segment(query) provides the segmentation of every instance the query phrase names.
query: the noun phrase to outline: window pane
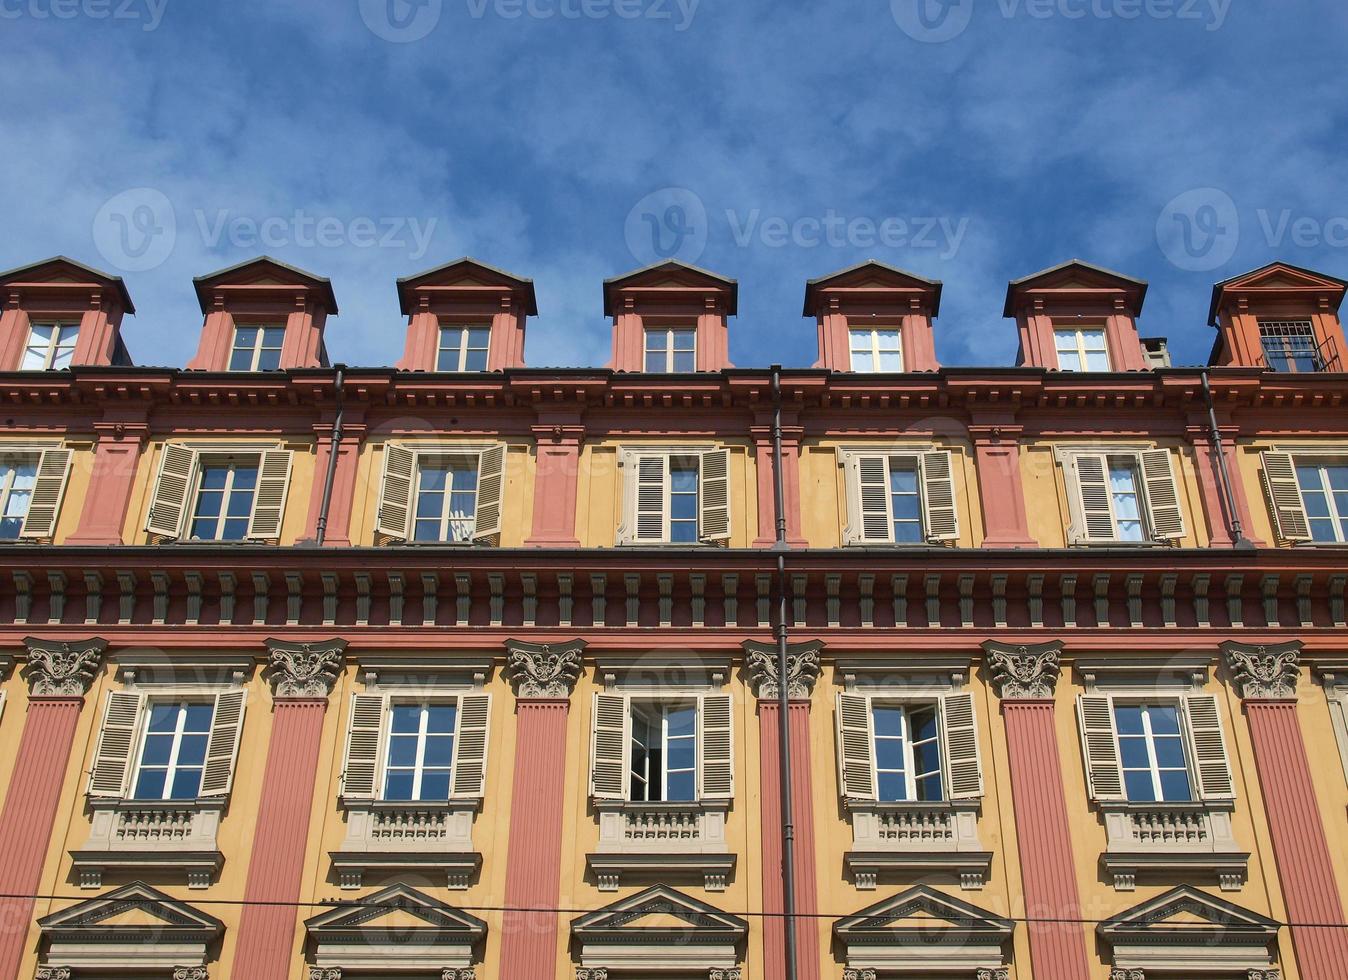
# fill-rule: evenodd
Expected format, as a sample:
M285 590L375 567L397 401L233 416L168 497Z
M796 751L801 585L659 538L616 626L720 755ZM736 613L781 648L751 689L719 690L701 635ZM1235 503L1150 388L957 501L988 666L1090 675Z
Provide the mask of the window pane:
M247 536L249 522L245 519L230 518L225 521L219 539L226 541L241 541Z
M1165 801L1188 801L1193 798L1187 771L1181 770L1179 771L1166 771L1161 773L1162 796Z
M7 540L17 540L22 530L22 518L16 517L5 517L0 519L0 539Z
M214 706L210 703L199 703L186 705L186 717L183 730L187 732L208 733L212 724Z
M1109 370L1110 366L1106 351L1088 351L1086 355L1086 370L1103 372Z
M138 799L162 799L165 785L166 773L164 769L143 769L139 774L133 796Z
M943 799L941 777L938 773L921 778L918 783L918 790L917 799L925 801L937 801Z
M275 371L280 368L281 356L281 351L278 349L265 349L258 355L257 368L258 371Z
M1178 716L1178 708L1174 706L1151 706L1147 710L1153 733L1158 734L1178 734L1180 730Z
M917 494L894 494L892 501L895 521L918 521L921 517L921 506Z
M403 705L393 705L391 712L391 732L396 733L416 733L420 730L421 707L417 705Z
M695 465L676 463L671 470L670 478L671 482L671 490L675 493L697 493L697 469Z
M1084 370L1080 356L1075 351L1059 353L1059 366L1062 371L1079 371Z
M914 745L914 767L916 773L925 773L940 772L940 761L938 744L935 740Z
M423 801L443 801L449 799L450 791L450 773L445 771L423 773L419 799Z
M1155 792L1153 786L1150 771L1129 771L1124 774L1127 797L1130 801L1149 802L1155 802Z
M935 739L938 731L935 711L930 708L915 710L911 713L910 720L913 730L912 737L917 740Z
M902 710L898 708L882 707L874 707L873 712L874 733L878 736L900 736L904 734Z
M395 801L406 801L412 799L413 775L410 771L392 771L387 774L385 786L384 799Z
M433 735L426 738L423 766L449 766L453 759L453 737L449 735Z
M222 466L208 466L202 469L201 488L205 490L221 490L225 487L228 476L228 467Z
M1163 769L1182 769L1186 767L1186 760L1182 742L1178 737L1163 737L1155 739L1155 747L1157 766Z
M905 776L901 773L890 773L880 772L878 778L878 789L880 801L890 802L907 800L906 781Z
M1119 742L1120 758L1122 766L1127 769L1145 769L1150 767L1150 760L1146 745L1146 739L1139 737L1120 737Z
M176 728L179 709L177 705L167 704L156 704L151 706L147 731L153 733L172 733Z
M694 707L676 709L669 712L667 723L670 736L692 735L694 731L696 714Z
M900 331L896 330L878 330L875 334L878 347L881 351L898 351L900 348Z
M683 373L690 373L695 372L696 368L695 359L695 354L690 351L682 351L674 353L674 361L673 368L674 372Z
M1093 351L1102 351L1106 350L1105 334L1103 330L1099 329L1081 331L1083 346L1088 352Z
M673 332L673 340L674 350L692 352L695 347L695 330L677 330Z
M697 516L697 498L695 494L683 493L674 493L671 498L671 519L675 521L686 520L695 520Z
M671 522L671 530L670 539L672 543L695 543L698 539L696 522L690 521Z
M180 741L177 762L178 766L198 766L204 763L208 736L202 735L184 735Z
M235 349L245 349L251 352L256 348L259 329L254 326L240 326L236 328L234 345Z
M877 765L880 769L893 770L902 770L904 766L903 744L901 739L885 737L887 738L877 738L875 748Z
M190 769L184 770L180 769L175 774L171 791L170 798L175 800L194 799L198 796L201 776L201 769Z
M416 765L418 739L414 736L399 735L390 738L389 745L388 763L392 766L407 767Z
M902 355L897 352L886 352L882 351L879 355L879 363L878 370L881 372L892 372L897 373L903 371Z
M1115 709L1115 719L1117 731L1121 734L1142 734L1144 730L1142 720L1142 710L1140 706L1134 705L1117 705Z
M470 350L465 354L464 365L464 371L481 372L486 371L488 362L488 352L485 350Z
M440 704L427 706L427 731L431 733L452 733L455 729L456 716L457 710L455 705L449 704Z
M147 735L142 752L141 761L143 765L167 765L172 756L173 736L169 734L161 735Z
M695 797L695 776L692 771L669 774L667 800L675 802L692 801Z

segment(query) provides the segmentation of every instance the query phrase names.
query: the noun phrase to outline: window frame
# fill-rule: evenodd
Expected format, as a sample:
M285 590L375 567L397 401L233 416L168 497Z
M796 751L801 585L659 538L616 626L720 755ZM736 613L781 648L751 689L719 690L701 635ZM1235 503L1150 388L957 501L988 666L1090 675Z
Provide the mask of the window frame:
M961 466L958 448L926 443L926 445L870 446L848 445L835 447L839 467L843 470L842 492L845 521L841 529L841 544L845 547L930 547L953 541L957 546L961 538L960 499L955 475ZM901 459L915 471L921 537L916 541L897 541L895 533L893 475L895 459ZM883 459L884 479L885 537L869 535L868 520L878 512L867 509L865 463L878 458Z
M454 778L460 750L460 697L456 694L417 695L392 693L388 698L382 730L377 784L380 789L375 801L382 803L446 804L454 799ZM393 728L395 711L399 706L415 705L422 710L422 717L417 736L417 762L409 769L413 774L413 794L408 800L393 799L388 796L388 776L391 769L408 770L407 766L392 766L391 757L394 734ZM426 799L420 796L421 782L427 768L424 764L426 741L429 736L444 733L430 733L425 730L427 723L426 709L432 706L453 705L455 713L453 730L449 733L451 740L451 755L447 765L428 767L436 771L443 770L448 777L446 798Z
M283 370L281 366L287 324L270 322L235 322L232 335L229 357L226 370L232 373L271 373ZM262 368L258 366L264 351L276 350L278 363L276 368ZM239 346L240 330L257 330L253 345L249 348ZM249 351L249 367L233 367L235 355L245 351ZM274 331L280 334L280 345L273 347L266 343L268 335Z
M475 534L480 482L481 452L417 452L414 467L414 481L412 489L410 521L408 542L415 544L471 544L475 539ZM438 518L440 536L434 539L418 539L416 525L426 518L419 517L420 501L424 490L421 484L424 465L428 460L441 463L450 474L456 469L450 463L461 462L464 470L473 474L472 505L471 513L465 518L453 518L452 501L454 493L466 493L466 491L454 491L447 479L445 490L440 492L443 498L440 514ZM467 524L467 535L459 539L447 535L449 527L455 524Z
M1115 694L1111 699L1115 730L1115 739L1126 802L1141 806L1184 806L1202 803L1197 788L1198 775L1189 744L1192 737L1188 716L1181 698L1155 694ZM1183 770L1187 779L1188 799L1165 799L1161 776L1163 772L1180 771L1175 767L1160 767L1155 743L1158 736L1152 729L1151 712L1157 709L1169 709L1175 712L1176 729L1174 733L1161 733L1160 738L1173 737L1179 742L1184 761ZM1147 752L1148 766L1145 770L1125 765L1123 757L1123 742L1125 738L1142 738ZM1133 799L1128 788L1128 772L1148 772L1151 777L1153 800ZM1143 725L1143 735L1120 733L1118 726L1118 711L1120 707L1140 709Z
M184 804L202 799L201 790L209 757L211 735L214 729L216 704L214 695L202 693L167 692L148 694L142 706L129 781L127 785L127 800L149 803ZM164 795L158 797L138 796L136 792L145 765L144 754L151 736L150 725L154 707L171 704L178 710L178 719L175 726L169 763L164 766L150 765L150 769L165 769ZM201 764L194 766L186 766L180 768L198 770L196 793L190 797L175 797L170 795L175 775L179 770L177 762L182 740L187 707L202 705L209 707L210 716L204 732L191 732L192 735L204 734L205 742Z
M1302 509L1305 514L1309 536L1307 543L1322 546L1332 546L1348 544L1348 530L1344 526L1348 521L1348 513L1341 513L1334 498L1336 491L1330 488L1327 478L1327 468L1333 465L1348 466L1348 455L1340 453L1304 453L1292 451L1291 453ZM1335 533L1334 540L1322 540L1314 537L1314 522L1326 518L1311 516L1307 500L1307 492L1321 494L1325 499ZM1308 491L1302 483L1301 472L1303 467L1316 469L1320 472L1323 484L1321 489Z
M249 531L257 504L257 495L262 475L262 452L222 450L218 452L204 451L198 452L185 519L184 540L206 543L233 543L249 540ZM203 481L208 468L221 465L222 461L227 461L228 473L226 486L220 491L222 495L220 513L215 517L217 536L207 538L194 536L194 525L198 518L196 513L203 490ZM247 518L228 518L227 513L236 468L240 461L252 457L256 473L250 499ZM243 520L247 522L242 536L238 538L227 538L218 536L227 520Z
M490 323L447 323L443 322L438 325L435 367L436 372L455 373L484 373L489 370L492 345L492 331ZM477 351L483 352L483 365L480 369L467 367L470 354ZM474 347L472 343L473 333L480 331L486 333L486 347ZM452 367L444 366L442 362L447 353L454 355L456 365ZM459 333L456 345L446 346L446 338L453 332Z
M6 520L17 519L19 523L18 532L11 538L0 532L0 540L9 541L23 540L24 526L31 508L39 474L41 469L42 450L6 452L0 449L0 523ZM31 459L33 468L32 485L27 491L29 497L22 514L13 515L6 513L14 491L13 485L17 478L18 471L15 462L20 459Z
M1323 358L1320 353L1321 342L1311 318L1280 317L1256 317L1256 325L1259 331L1260 347L1266 369L1279 373L1299 374L1320 373L1325 370ZM1309 347L1299 351L1293 351L1288 341L1305 336ZM1274 329L1294 327L1305 327L1304 333L1293 334L1272 332L1265 333L1266 328ZM1310 359L1311 365L1308 370L1302 371L1296 366L1299 360ZM1280 348L1280 353L1276 355L1270 352L1270 341L1283 343L1275 345ZM1272 363L1275 356L1279 357L1287 366L1279 368Z
M1065 325L1055 322L1052 327L1054 342L1055 359L1059 370L1066 373L1103 373L1113 370L1113 359L1107 330L1105 324L1079 324ZM1088 353L1098 353L1099 349L1086 347L1085 338L1087 333L1100 334L1103 344L1102 348L1106 363L1101 371L1088 366ZM1064 367L1062 357L1064 351L1076 355L1081 367ZM1062 335L1071 333L1074 347L1066 349L1061 343Z
M81 325L79 321L69 321L57 318L31 320L22 356L20 370L33 372L65 370L71 367L78 340ZM44 327L52 327L52 336L40 346L35 341L36 330ZM27 362L31 354L36 353L40 349L43 362L42 366L28 366ZM64 364L56 365L58 352L69 350ZM68 329L72 338L67 346L61 342Z
M732 479L731 447L727 445L644 446L634 445L619 448L621 516L616 535L616 545L639 547L703 547L728 542L734 533L730 499ZM697 461L696 535L692 541L672 541L673 522L673 482L674 462L680 458ZM642 481L643 460L659 459L662 473L661 500L661 532L659 538L641 536L642 514L653 514L652 510L642 511L642 489L651 485ZM724 464L714 461L709 465L709 458L720 456Z
M1066 545L1073 547L1090 546L1142 548L1159 546L1187 537L1183 487L1175 462L1173 446L1125 444L1061 444L1053 446L1055 459L1061 467L1069 517L1065 530ZM1118 517L1110 478L1111 460L1116 457L1129 459L1133 470L1142 534L1141 540L1119 538ZM1083 457L1094 459L1102 468L1103 489L1108 509L1111 533L1108 538L1092 533L1091 514L1100 515L1102 508L1088 506L1080 468Z
M897 325L877 325L868 327L848 325L848 343L849 366L852 373L869 374L902 373L906 369L902 328ZM897 354L900 362L897 371L883 370L880 366L880 354ZM880 347L880 333L894 333L897 345L894 349ZM869 341L869 351L863 352L858 350L855 337L866 334ZM865 368L857 366L857 356L860 352L870 359L871 367Z
M696 324L679 323L666 325L656 324L647 324L643 326L643 372L657 374L684 374L697 373L698 335ZM675 363L677 354L691 354L693 365L691 369L686 371L676 369ZM652 354L662 355L664 360L664 370L650 370L649 359ZM676 336L685 333L691 336L691 348L683 348L676 346ZM649 343L654 334L662 334L665 342L663 347L653 349Z
M700 727L702 704L697 696L639 694L628 697L628 722L629 738L625 785L626 789L626 802L639 805L668 803L674 805L693 805L699 802L700 769L699 764L701 748ZM659 737L661 790L661 799L655 800L649 799L650 773L650 746L646 744L646 771L641 780L647 788L647 800L633 799L632 784L637 775L631 761L636 741L635 730L639 712L658 714L660 731ZM691 768L672 769L668 766L670 737L691 742L693 751L693 764ZM669 784L671 772L690 773L692 780L692 791L689 799L669 800ZM689 735L669 736L669 717L672 711L692 710L692 729Z
M876 777L876 801L881 804L894 803L939 804L949 802L949 796L946 752L942 733L941 704L939 698L928 699L916 696L889 695L881 693L870 696L869 710L872 718L871 750L873 771ZM903 755L903 770L882 769L879 757L879 742L883 739L892 741L901 739ZM903 735L897 736L880 735L875 725L876 709L898 710L903 721ZM884 798L880 789L881 773L901 772L904 777L906 794L903 799L891 800ZM918 740L913 737L911 713L918 710L931 711L936 732L927 739ZM934 744L939 764L934 772L917 773L915 748L919 741L923 744ZM940 788L940 797L935 799L924 799L917 796L918 783L936 775Z

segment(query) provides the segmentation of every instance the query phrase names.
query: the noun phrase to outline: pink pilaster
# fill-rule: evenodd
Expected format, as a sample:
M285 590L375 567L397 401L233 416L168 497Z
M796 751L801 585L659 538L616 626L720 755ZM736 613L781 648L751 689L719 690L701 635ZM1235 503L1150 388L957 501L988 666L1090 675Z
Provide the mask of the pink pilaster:
M1147 369L1147 364L1143 355L1136 325L1132 317L1123 308L1121 299L1115 311L1105 319L1106 336L1111 358L1111 369L1117 371L1138 371Z
M101 296L95 294L91 308L83 312L80 318L80 325L75 348L72 354L72 365L111 365L117 337L116 326L103 304Z
M613 355L610 367L616 371L638 372L644 370L644 334L641 316L629 309L614 316L613 337ZM630 307L632 302L630 298L626 300Z
M17 370L22 362L22 356L30 329L30 319L28 313L19 306L21 293L15 291L9 295L6 307L0 314L0 370Z
M904 367L906 371L935 371L939 369L934 343L934 333L931 318L924 312L915 312L903 317L901 330Z
M969 429L974 446L981 506L986 534L981 545L986 548L1031 548L1039 546L1029 533L1019 456L1019 437L1023 429L1008 415L1005 419L994 417L977 417Z
M233 316L223 307L223 302L217 298L217 306L206 314L196 355L188 362L187 369L213 371L227 369L234 328Z
M539 413L539 424L533 427L537 456L531 534L524 544L531 547L579 547L580 543L576 535L576 520L580 447L584 438L584 430L579 413Z
M78 527L65 543L81 545L116 545L122 543L123 528L142 449L149 432L145 411L124 413L106 412L104 418L93 425L98 435L89 486L86 493Z
M395 365L399 370L420 371L432 371L436 369L440 324L437 316L429 310L429 297L423 297L426 303L426 307L410 315L403 358Z

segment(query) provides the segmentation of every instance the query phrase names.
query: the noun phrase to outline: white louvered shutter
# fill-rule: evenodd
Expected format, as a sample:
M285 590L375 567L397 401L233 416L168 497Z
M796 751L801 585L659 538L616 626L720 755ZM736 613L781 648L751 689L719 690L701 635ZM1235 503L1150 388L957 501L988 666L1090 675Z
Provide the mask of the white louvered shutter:
M1152 535L1156 540L1166 540L1184 537L1185 525L1170 451L1165 449L1147 450L1139 454Z
M952 801L979 798L984 794L984 787L973 697L971 692L957 692L941 697L941 729L948 779L949 797Z
M732 700L729 694L704 694L699 698L698 713L698 761L699 800L724 800L734 798L733 724Z
M162 452L145 529L150 532L172 538L181 537L196 467L197 454L191 449L175 443L167 443Z
M230 793L236 764L244 717L246 698L245 690L241 688L219 693L215 698L212 721L199 793L200 797L223 797Z
M376 522L376 532L395 539L406 540L410 537L410 522L417 458L417 454L403 446L389 442L385 447L383 473Z
M593 702L591 749L590 793L594 799L621 800L626 799L626 763L628 748L630 722L627 697L595 692Z
M387 708L387 699L380 694L354 693L352 697L350 719L343 763L341 797L346 800L375 800L379 791L377 781L380 764L380 751Z
M267 450L260 453L259 470L255 500L248 530L248 538L267 540L279 538L290 481L293 454L287 450Z
M952 453L948 451L928 451L921 454L922 478L922 500L926 536L929 541L957 540L959 536L959 526L954 488Z
M669 539L666 519L668 491L668 458L662 455L636 455L634 459L635 499L634 540L638 542L662 542Z
M459 698L455 741L453 782L451 793L452 798L478 798L484 795L488 750L491 697L489 693L463 695Z
M1264 486L1279 537L1286 542L1306 541L1311 539L1309 521L1297 478L1294 458L1288 453L1266 451L1261 454Z
M699 480L699 538L703 541L724 541L730 539L729 462L729 451L721 449L701 453Z
M844 531L845 543L885 543L894 540L889 508L888 463L886 456L853 455L848 460L846 469L849 498L849 525Z
M506 446L501 442L482 451L479 457L474 536L475 540L495 536L501 532Z
M1109 696L1080 695L1077 701L1078 717L1081 733L1089 793L1092 799L1099 801L1124 800L1125 796L1114 721L1112 700Z
M53 537L57 518L67 483L67 479L73 454L71 450L60 448L52 448L41 452L27 513L22 523L20 536L24 538L46 539Z
M1231 800L1235 798L1234 781L1227 751L1217 698L1209 695L1196 695L1185 697L1184 703L1191 753L1198 776L1198 794L1204 801Z
M102 725L88 784L88 793L91 797L108 798L124 798L128 792L133 763L133 755L138 739L140 722L145 700L143 694L115 691L108 694Z
M1079 509L1079 519L1074 525L1072 537L1074 541L1110 541L1116 538L1112 514L1107 462L1106 456L1098 454L1081 454L1074 457L1075 487Z
M849 799L873 800L877 798L875 768L873 754L873 729L869 697L839 691L836 702L835 716L841 795Z

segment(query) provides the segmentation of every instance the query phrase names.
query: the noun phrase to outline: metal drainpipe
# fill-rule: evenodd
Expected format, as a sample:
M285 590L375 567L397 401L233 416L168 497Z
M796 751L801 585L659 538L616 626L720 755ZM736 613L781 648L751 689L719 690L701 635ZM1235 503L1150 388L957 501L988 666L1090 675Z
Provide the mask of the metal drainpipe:
M779 742L782 850L785 980L796 980L797 972L794 866L794 823L791 790L791 750L789 717L789 673L787 611L786 522L782 465L782 418L780 365L772 365L771 370L771 390L773 402L773 477L776 533L775 545L778 587L778 611L776 627L779 722Z
M1253 543L1244 536L1242 523L1231 486L1231 479L1215 411L1214 402L1210 386L1208 369L1201 369L1200 374L1209 422L1209 436L1213 452L1217 461L1217 473L1227 517L1228 530L1233 539L1233 548L1254 548Z
M336 411L331 436L330 452L316 529L316 545L321 547L325 539L333 485L343 431L343 392L345 365L338 363L335 367L335 385Z

